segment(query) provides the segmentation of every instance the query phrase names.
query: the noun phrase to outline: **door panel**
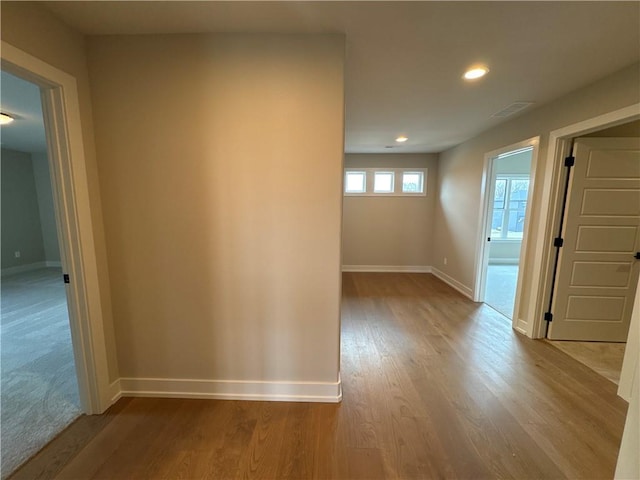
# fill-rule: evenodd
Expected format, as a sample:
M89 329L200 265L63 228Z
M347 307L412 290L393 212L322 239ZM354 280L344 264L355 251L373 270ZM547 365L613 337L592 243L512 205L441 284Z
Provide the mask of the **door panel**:
M598 287L602 288L621 287L626 288L629 286L630 270L628 263L618 262L585 262L581 261L573 263L573 269L571 277L570 287Z
M598 321L619 321L625 309L626 297L580 296L570 296L568 299L567 314L567 319L578 319Z
M600 216L604 215L619 216L637 216L640 212L640 191L625 189L585 189L583 196L581 215L585 215Z
M620 253L627 253L632 254L637 240L638 229L634 227L624 226L594 226L582 225L578 227L576 246L576 251L585 253L589 252Z
M567 199L563 231L564 245L560 251L552 311L554 316L549 329L549 338L559 340L626 341L634 296L638 281L640 262L634 258L635 252L640 251L640 139L589 138L575 141L575 163Z

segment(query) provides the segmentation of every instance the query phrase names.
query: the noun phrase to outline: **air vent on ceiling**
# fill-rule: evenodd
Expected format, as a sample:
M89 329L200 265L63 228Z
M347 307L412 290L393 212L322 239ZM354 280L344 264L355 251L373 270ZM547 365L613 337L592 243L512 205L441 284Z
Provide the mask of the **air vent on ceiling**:
M495 117L502 118L510 116L534 104L536 102L514 102L501 110L491 115L491 117Z

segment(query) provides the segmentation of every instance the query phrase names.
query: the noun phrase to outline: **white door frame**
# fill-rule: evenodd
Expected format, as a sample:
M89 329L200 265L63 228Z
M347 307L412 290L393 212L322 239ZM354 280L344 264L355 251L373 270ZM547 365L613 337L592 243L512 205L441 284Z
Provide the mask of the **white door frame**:
M486 238L490 236L490 222L489 214L491 210L492 193L491 189L495 158L502 154L530 147L532 148L530 175L530 180L521 247L519 258L519 266L512 322L513 328L524 334L526 322L523 322L519 314L523 273L527 267L526 260L527 241L530 229L530 210L535 188L535 177L540 137L534 137L496 150L485 153L484 159L483 178L482 176L478 236L476 244L476 271L473 300L477 302L484 301L486 271L489 258L489 250Z
M573 138L638 119L640 119L640 102L636 104L577 123L550 132L541 196L539 204L539 215L537 227L534 233L535 247L532 263L529 268L532 273L531 290L527 315L526 335L533 338L544 338L546 326L543 317L549 299L553 269L553 250L552 239L556 235L559 222L563 182L565 175L564 158L569 154Z
M66 285L70 325L81 407L86 414L101 414L112 402L109 385L109 377L95 245L89 201L89 192L84 152L77 85L74 77L2 41L0 53L2 70L17 75L39 86L41 90L50 169L62 264L64 271L70 275L71 283Z

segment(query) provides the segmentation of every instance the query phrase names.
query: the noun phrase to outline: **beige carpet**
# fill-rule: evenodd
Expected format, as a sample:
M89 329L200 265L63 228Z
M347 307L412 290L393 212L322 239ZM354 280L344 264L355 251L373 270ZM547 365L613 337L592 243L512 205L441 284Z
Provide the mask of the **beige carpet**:
M7 478L16 468L39 450L55 436L80 415L77 381L75 372L64 286L60 269L47 268L1 278L1 311L0 324L1 429L1 478Z

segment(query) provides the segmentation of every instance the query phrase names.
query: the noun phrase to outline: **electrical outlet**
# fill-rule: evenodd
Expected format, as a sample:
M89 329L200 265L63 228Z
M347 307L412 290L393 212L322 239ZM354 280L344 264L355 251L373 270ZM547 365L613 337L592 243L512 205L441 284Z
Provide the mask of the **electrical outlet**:
M443 262L444 265L447 265L448 260L447 257L444 257Z
M20 258L21 256L21 252L19 251L15 251L14 254L15 258Z

